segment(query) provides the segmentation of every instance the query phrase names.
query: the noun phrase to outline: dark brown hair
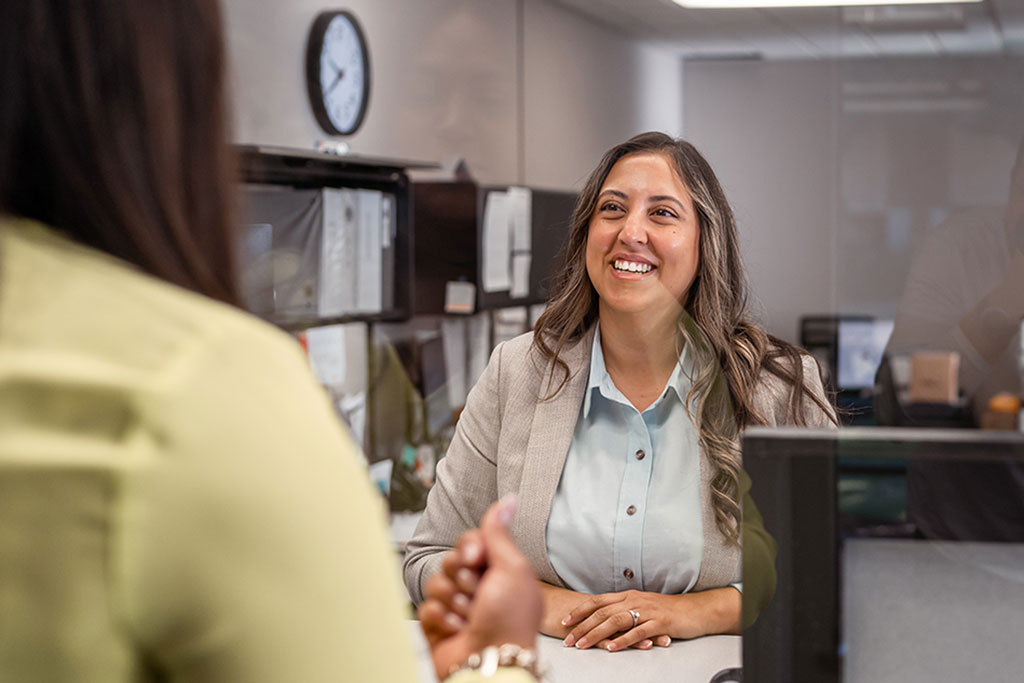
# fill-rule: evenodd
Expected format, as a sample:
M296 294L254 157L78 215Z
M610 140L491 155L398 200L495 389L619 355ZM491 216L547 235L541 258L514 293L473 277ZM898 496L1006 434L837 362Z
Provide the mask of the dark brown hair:
M232 230L232 160L226 142L223 41L220 13L216 0L6 0L0 3L0 211L44 222L88 245L128 261L148 273L178 285L232 303L238 303Z
M806 425L805 404L807 399L834 420L833 408L806 387L802 359L803 351L769 334L747 317L747 289L734 216L718 180L709 164L692 144L655 132L640 134L608 151L588 178L575 207L561 267L550 289L554 294L535 327L534 346L552 365L552 381L557 367L563 375L555 393L568 381L568 366L559 356L563 348L579 339L598 317L598 296L588 276L586 266L586 248L590 221L595 211L600 191L613 166L622 158L637 153L664 154L691 195L698 215L700 233L698 268L679 319L679 342L688 346L698 366L686 405L695 404L695 418L702 446L714 468L711 493L718 527L728 539L737 540L740 511L737 491L740 462L737 444L740 429L751 424L763 424L767 421L756 404L756 391L766 372L777 377L790 387L787 420L793 424Z

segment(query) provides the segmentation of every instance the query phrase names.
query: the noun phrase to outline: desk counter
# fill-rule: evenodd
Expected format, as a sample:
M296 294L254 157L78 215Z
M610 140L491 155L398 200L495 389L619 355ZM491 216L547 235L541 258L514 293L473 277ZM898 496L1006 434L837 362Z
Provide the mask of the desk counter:
M629 650L613 653L596 649L580 650L565 647L560 639L538 636L538 655L545 670L547 683L708 683L715 674L721 670L741 666L741 638L737 636L710 636L688 641L674 641L669 648L655 648L649 651ZM429 653L418 623L414 621L410 624L425 676L430 672Z
M741 666L741 638L737 636L709 636L689 641L674 641L669 648L654 648L650 651L628 650L613 653L596 649L580 650L565 647L560 640L540 635L538 642L538 654L547 671L547 680L551 683L640 683L644 682L707 683L720 670Z

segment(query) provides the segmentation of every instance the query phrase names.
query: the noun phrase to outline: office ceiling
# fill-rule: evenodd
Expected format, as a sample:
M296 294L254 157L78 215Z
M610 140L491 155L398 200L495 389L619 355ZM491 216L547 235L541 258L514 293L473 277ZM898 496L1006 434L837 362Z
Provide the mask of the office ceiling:
M687 58L722 58L807 59L966 55L1024 55L1024 0L984 0L978 4L881 6L866 8L794 8L772 9L683 9L669 0L550 0L633 37L668 45Z

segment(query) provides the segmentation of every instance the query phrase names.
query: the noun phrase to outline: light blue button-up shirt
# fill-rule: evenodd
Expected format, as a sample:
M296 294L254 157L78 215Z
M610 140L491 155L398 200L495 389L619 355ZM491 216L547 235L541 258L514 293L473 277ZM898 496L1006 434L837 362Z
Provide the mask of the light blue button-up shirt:
M688 366L685 351L658 399L641 414L619 390L607 373L598 329L594 336L589 382L545 531L550 563L569 588L586 593L616 592L629 589L678 594L692 589L700 572L703 544L698 430L684 408L691 381L682 367Z

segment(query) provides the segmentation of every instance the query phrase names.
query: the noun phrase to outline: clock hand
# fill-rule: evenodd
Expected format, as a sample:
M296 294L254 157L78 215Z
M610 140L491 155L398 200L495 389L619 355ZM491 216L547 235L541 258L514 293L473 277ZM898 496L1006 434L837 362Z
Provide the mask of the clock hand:
M340 83L344 76L344 69L339 69L337 74L334 80L330 85L324 92L325 96L329 94Z

